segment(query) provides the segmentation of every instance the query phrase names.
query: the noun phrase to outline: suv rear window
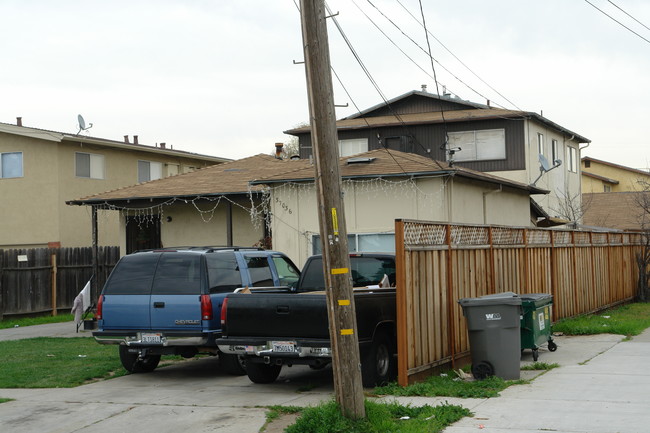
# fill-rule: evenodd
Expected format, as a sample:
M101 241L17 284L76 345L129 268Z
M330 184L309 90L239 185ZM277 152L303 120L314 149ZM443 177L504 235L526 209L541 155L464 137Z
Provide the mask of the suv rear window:
M153 286L152 293L157 294L201 294L201 256L197 254L169 253L163 253L159 261L157 268Z
M150 253L142 254L127 256L123 257L112 272L104 288L104 294L150 294L156 264L161 254Z

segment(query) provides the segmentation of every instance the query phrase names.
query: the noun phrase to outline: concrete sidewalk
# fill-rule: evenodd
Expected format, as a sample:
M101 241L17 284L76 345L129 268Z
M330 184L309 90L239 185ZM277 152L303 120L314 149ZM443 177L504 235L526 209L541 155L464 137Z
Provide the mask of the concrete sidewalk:
M76 324L72 321L66 322L38 325L19 327L4 329L0 329L0 341L14 340L30 338L43 337L92 337L92 331L83 331L83 323L77 333Z
M0 405L0 432L121 432L136 431L145 432L210 431L239 433L258 432L265 422L265 405L312 405L332 398L331 370L314 371L301 367L285 368L277 382L269 385L252 384L247 377L226 376L218 371L216 358L203 358L159 369L149 374L130 375L70 389L0 389L0 397L16 399ZM558 351L551 353L540 349L540 362L558 362L562 367L544 373L527 385L513 386L503 391L500 397L488 399L424 398L398 398L399 402L417 405L456 404L469 408L474 414L445 429L445 433L459 433L483 431L498 433L528 433L546 431L565 433L587 432L592 433L637 433L650 431L650 373L646 367L650 354L650 330L630 341L622 341L622 337L608 334L580 337L557 337ZM50 327L55 335L75 336L74 325L61 327L46 325L31 336L47 335L46 327ZM527 350L521 364L532 362L532 355Z

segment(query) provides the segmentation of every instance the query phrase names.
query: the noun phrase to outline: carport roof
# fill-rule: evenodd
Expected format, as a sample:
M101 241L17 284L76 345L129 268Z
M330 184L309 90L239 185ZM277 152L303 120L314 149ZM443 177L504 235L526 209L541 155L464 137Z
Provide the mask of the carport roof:
M263 177L272 176L277 173L289 171L296 168L309 166L309 162L305 160L280 160L266 154L260 154L250 157L211 166L192 172L150 181L65 202L70 205L87 205L106 204L137 200L145 200L226 195L244 194L261 190L263 186L251 185L250 182Z

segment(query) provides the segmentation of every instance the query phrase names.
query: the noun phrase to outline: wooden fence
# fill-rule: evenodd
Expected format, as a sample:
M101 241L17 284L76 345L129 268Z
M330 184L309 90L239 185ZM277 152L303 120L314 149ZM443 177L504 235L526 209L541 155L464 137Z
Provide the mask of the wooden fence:
M642 237L637 233L611 233L504 227L477 225L456 225L408 220L396 220L397 285L400 289L397 296L398 336L398 360L399 384L405 385L429 374L434 369L454 362L469 355L469 346L466 324L458 300L509 291L521 294L534 293L549 293L553 294L552 321L602 309L634 298L637 280L635 253L641 249Z
M92 276L92 248L88 248L28 249L18 249L0 250L0 321L4 316L48 313L57 314L57 310L70 310L75 298ZM98 287L102 286L120 256L118 247L99 247L98 252L98 262L99 266Z

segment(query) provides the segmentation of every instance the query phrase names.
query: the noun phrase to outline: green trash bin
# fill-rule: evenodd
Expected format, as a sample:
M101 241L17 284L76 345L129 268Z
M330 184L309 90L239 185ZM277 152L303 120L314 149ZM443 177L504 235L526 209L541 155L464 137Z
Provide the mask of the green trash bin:
M476 298L463 298L458 301L466 318L468 331L473 375L476 379L482 379L493 375L508 380L520 378L520 360L521 356L520 343L520 330L521 300L518 295L512 292L507 292Z
M521 335L521 350L527 349L531 349L533 354L533 360L537 361L539 356L538 349L545 344L547 344L548 350L553 352L557 349L557 345L553 342L550 317L550 308L553 302L553 298L551 294L539 293L537 294L528 294L520 295L522 308L521 325L520 323Z

